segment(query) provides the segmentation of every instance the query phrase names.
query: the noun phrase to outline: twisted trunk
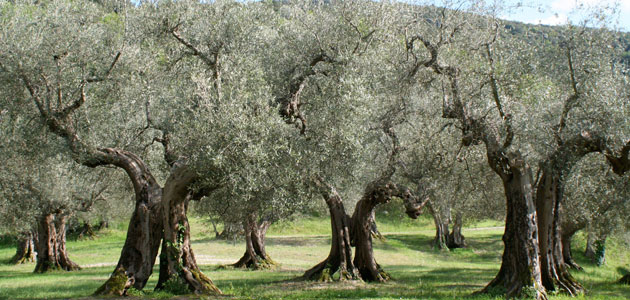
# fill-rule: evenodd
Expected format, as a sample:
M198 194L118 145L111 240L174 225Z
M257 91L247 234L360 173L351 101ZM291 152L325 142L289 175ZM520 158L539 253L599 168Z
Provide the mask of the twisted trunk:
M265 247L265 236L268 229L271 224L271 222L263 220L258 224L256 213L250 213L247 217L244 223L246 243L246 250L243 256L234 264L232 266L236 268L268 269L277 264L267 255Z
M376 261L373 254L373 250L371 230L371 226L374 221L372 217L374 208L378 205L389 202L397 189L396 185L390 182L385 182L378 180L367 186L363 196L356 206L351 220L352 228L352 241L354 242L355 250L354 264L363 280L368 281L376 281L383 282L388 281L391 277L388 273L384 271Z
M564 262L566 267L572 269L581 271L584 269L573 259L572 252L572 248L571 244L573 235L563 234L561 234L562 253Z
M589 232L588 234L586 246L584 255L591 260L591 262L596 264L600 266L605 263L605 246L606 236L598 237L594 232Z
M585 292L585 288L570 275L568 264L564 261L565 255L564 245L569 243L562 243L561 222L561 204L564 194L565 178L571 171L574 165L589 153L598 152L604 152L607 148L605 140L597 134L586 131L582 131L581 133L565 140L558 139L558 147L554 152L541 166L542 174L539 180L536 193L536 203L539 222L539 234L541 249L541 267L543 284L547 290L554 291L558 289L570 295L577 295Z
M37 263L34 272L39 273L43 273L52 270L61 270L70 271L79 270L80 268L77 264L71 261L68 257L66 246L66 216L60 212L56 213L44 213L39 219L38 226Z
M432 204L429 201L428 206L429 210L433 218L436 229L436 233L433 242L433 247L442 250L447 250L448 248L447 244L449 237L449 225L448 220L444 220L439 212L433 208Z
M128 228L126 239L118 262L109 279L95 291L95 295L126 295L129 288L133 287L138 290L143 289L152 273L162 237L162 209L161 205L162 189L153 177L148 168L142 160L130 152L108 148L98 151L103 155L99 161L103 165L111 164L123 168L132 182L134 187L136 204Z
M558 288L572 296L579 294L584 292L584 288L571 275L564 260L564 252L560 229L560 202L562 198L564 187L561 174L556 169L548 165L543 167L542 174L538 186L536 196L536 205L539 222L539 240L541 255L541 272L543 284L547 290L554 291Z
M547 299L546 293L541 281L536 213L533 198L531 174L529 166L522 161L519 156L511 160L499 154L495 156L489 151L488 155L491 166L502 178L507 205L505 232L503 236L503 240L505 247L499 272L496 276L480 293L486 293L497 289L503 291L507 298L526 296L538 299Z
M13 264L21 264L35 261L36 252L35 247L35 242L34 235L32 231L26 231L21 234L17 242L16 253L10 261Z
M152 272L153 267L162 236L161 195L162 191L143 161L135 155L127 151L110 148L99 148L82 141L75 127L77 123L72 116L87 102L86 88L90 81L82 80L78 87L81 95L70 103L62 105L60 95L57 102L51 98L53 94L40 92L47 90L38 80L33 80L20 71L18 75L37 109L43 125L51 132L64 140L73 159L77 163L88 167L109 166L115 166L124 169L128 175L134 187L136 204L128 229L127 236L118 263L111 276L94 294L101 295L125 295L128 288L132 286L139 290L143 288ZM102 77L95 77L92 82L105 81L121 56L119 51L109 66L103 69ZM56 91L61 95L66 92L60 88ZM59 103L54 107L48 104Z
M562 251L564 262L567 268L578 270L583 270L583 268L573 259L571 242L574 235L579 231L586 227L586 223L582 222L576 222L571 220L567 220L567 218L562 218L561 222L560 235L560 241L562 245Z
M64 214L58 214L56 220L55 224L57 228L57 237L58 253L58 257L62 267L66 270L79 270L80 266L69 259L67 250L66 245L66 236L67 230L66 225L68 216Z
M162 199L164 224L164 245L160 258L160 275L156 290L164 289L175 285L187 287L188 291L197 294L221 294L221 292L208 277L203 274L197 265L190 241L190 228L187 217L188 202L192 199L191 187L198 178L196 174L185 166L175 168L168 178L164 188L164 194Z
M467 245L465 238L461 232L463 224L462 217L461 213L457 213L455 219L452 231L448 236L447 245L449 249L461 248L465 248Z
M604 235L597 238L594 242L594 256L592 259L593 263L594 263L598 266L604 265L606 260L605 257L605 245L607 237L607 236Z
M359 279L359 274L352 260L351 231L351 220L345 211L342 199L334 188L328 186L322 188L322 194L330 211L331 221L331 228L332 236L330 253L326 259L305 272L301 279L323 281L331 281L335 273L339 272L339 280L354 280Z

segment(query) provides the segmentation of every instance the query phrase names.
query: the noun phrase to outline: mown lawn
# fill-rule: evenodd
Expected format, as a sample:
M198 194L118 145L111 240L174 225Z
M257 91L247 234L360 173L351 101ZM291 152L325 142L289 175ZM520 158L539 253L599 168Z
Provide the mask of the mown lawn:
M271 230L267 242L268 252L281 266L274 271L251 271L219 268L219 266L235 262L244 251L243 242L216 240L208 230L208 226L193 219L194 249L202 269L230 299L298 299L319 298L384 299L459 299L465 297L472 299L494 299L490 296L469 296L493 278L500 266L502 228L497 228L495 222L485 222L463 231L471 247L447 252L432 250L431 243L434 232L431 221L427 219L397 223L383 222L379 228L385 234L385 240L375 240L375 256L384 269L390 272L394 280L387 283L340 282L326 283L292 281L307 269L325 258L329 252L328 219L304 219L297 222L280 224ZM71 258L84 267L82 271L66 273L32 274L34 264L8 265L7 261L16 251L11 245L3 245L0 249L0 299L54 299L77 298L91 299L90 294L106 280L118 258L124 239L124 230L110 230L99 233L97 240L69 241L68 247ZM590 264L577 252L576 256L586 271L573 273L589 289L589 294L578 298L595 299L630 299L630 287L614 283L621 275L622 269L630 263L627 246L613 239L607 246L607 265L599 267ZM151 292L158 278L154 275L143 292L136 293L138 298L166 298L174 295ZM579 237L575 242L575 252L583 248L583 240ZM566 299L570 297L555 295L550 299ZM188 295L179 299L195 297Z

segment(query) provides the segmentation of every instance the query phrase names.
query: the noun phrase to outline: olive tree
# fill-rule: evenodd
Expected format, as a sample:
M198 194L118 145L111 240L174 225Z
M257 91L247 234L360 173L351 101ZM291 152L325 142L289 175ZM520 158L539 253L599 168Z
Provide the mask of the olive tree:
M109 165L124 169L133 184L136 197L136 205L119 261L110 279L99 289L99 293L124 294L129 287L143 288L151 274L162 236L161 227L162 222L160 202L162 190L142 159L132 152L122 149L137 141L134 131L140 120L133 101L117 101L121 96L121 86L124 81L133 80L133 73L117 73L118 67L131 65L131 50L123 54L125 34L125 19L121 14L101 11L99 6L86 2L51 1L43 3L17 2L3 2L0 34L4 42L1 47L0 66L3 84L11 94L4 95L2 101L12 109L40 121L53 135L46 135L52 139L60 137L74 162L89 167Z
M554 291L556 285L572 295L582 290L557 263L555 236L557 213L553 199L544 195L560 196L545 169L547 157L569 159L569 155L548 155L557 151L591 152L596 151L604 153L615 170L623 171L627 158L627 146L622 128L602 122L597 124L612 131L593 134L591 122L575 122L573 138L564 136L568 117L577 103L584 108L582 118L601 121L604 111L587 107L603 108L597 98L590 99L584 95L595 91L599 80L607 81L618 72L611 55L603 55L608 46L584 49L588 57L599 57L600 72L591 75L594 81L581 83L578 89L576 72L593 73L585 68L578 68L571 38L558 47L565 53L564 60L547 54L543 46L533 47L522 40L515 40L504 34L500 22L492 17L495 12L472 1L461 7L467 12L437 8L432 14L424 12L425 22L410 21L408 28L414 28L413 34L408 34L406 46L411 56L411 73L420 69L429 70L442 79L443 101L443 118L459 120L462 133L462 146L484 143L489 165L503 180L507 204L506 231L503 238L505 246L502 266L497 276L483 291L488 292L496 287L504 288L508 296L518 295L531 290L537 298L546 298L545 289ZM564 68L573 88L562 89L558 94L554 94L559 84L554 66L569 66ZM529 165L541 161L540 176L534 182ZM618 88L599 90L591 95L601 96ZM595 36L596 30L581 29L585 36ZM570 164L561 164L555 171L570 170ZM623 106L622 97L615 95L612 99ZM540 112L543 107L550 113L535 115L532 111ZM554 140L559 141L556 148L548 142ZM471 12L484 17L471 18ZM594 46L595 43L586 42L582 45ZM550 134L550 128L555 128L556 134ZM600 40L601 45L606 45L605 41ZM599 139L607 135L612 138Z
M298 171L306 183L325 199L331 216L332 242L330 254L325 260L305 272L303 279L331 281L334 274L339 273L340 280L361 278L370 281L386 281L390 276L380 268L373 256L371 233L374 221L374 208L396 196L404 199L410 216L416 217L422 205L410 190L394 182L394 175L399 163L400 144L397 133L406 110L398 99L386 97L385 86L395 80L387 77L395 72L381 68L387 64L373 58L386 49L385 39L390 39L387 25L390 20L391 7L385 4L360 1L340 3L293 3L279 6L278 39L268 62L273 90L280 115L288 125L296 127L293 139L299 154ZM352 216L347 213L342 199L361 193ZM352 245L357 247L353 258Z

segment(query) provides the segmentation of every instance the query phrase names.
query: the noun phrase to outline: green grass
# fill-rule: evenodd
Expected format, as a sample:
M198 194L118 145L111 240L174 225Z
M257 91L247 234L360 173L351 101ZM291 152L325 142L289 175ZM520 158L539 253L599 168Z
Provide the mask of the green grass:
M193 248L202 269L224 293L238 299L308 299L337 298L360 299L460 299L466 297L473 299L494 299L488 296L468 297L472 293L481 288L492 279L498 270L503 246L501 240L502 229L494 227L497 222L485 222L463 230L471 247L447 252L432 250L431 243L434 232L431 220L424 218L414 221L392 222L380 222L379 229L385 233L385 240L376 240L374 244L376 260L394 277L393 281L386 283L340 282L329 283L297 282L290 280L299 276L307 269L326 257L330 248L329 221L325 219L306 218L292 223L282 223L270 230L267 249L272 258L282 265L275 271L252 271L216 268L220 265L235 262L244 251L243 241L223 241L214 239L208 227L198 220L192 219L193 237ZM45 299L89 298L92 292L106 280L117 260L126 233L119 228L99 233L97 240L69 241L68 247L71 258L85 267L79 272L55 272L47 274L33 274L34 263L16 266L5 264L15 251L11 245L0 245L0 299ZM589 294L577 299L630 299L630 287L613 283L622 276L618 270L629 265L630 257L627 252L627 246L613 240L607 247L607 266L597 267L589 263L577 252L576 257L586 271L573 273L576 277L589 290ZM149 282L141 298L164 298L172 295L151 292L157 279L155 274ZM575 250L583 249L583 237L578 237L575 242ZM550 299L570 299L560 295Z

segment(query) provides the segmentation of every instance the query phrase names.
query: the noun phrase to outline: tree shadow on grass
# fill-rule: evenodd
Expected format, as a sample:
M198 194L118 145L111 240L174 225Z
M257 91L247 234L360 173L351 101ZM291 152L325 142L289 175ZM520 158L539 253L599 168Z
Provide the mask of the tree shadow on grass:
M54 271L41 274L29 272L3 272L0 278L2 280L18 282L14 285L5 285L0 293L0 299L50 299L50 295L55 295L56 298L63 299L90 295L106 280L109 275L109 268L88 268L78 271L69 272L63 271Z
M402 246L391 245L387 245L387 241L378 247L387 250L397 251L403 247L408 249L431 254L440 254L443 256L450 256L459 257L471 263L493 263L500 258L504 247L501 239L501 235L492 234L491 237L468 239L469 247L458 249L453 249L450 251L440 251L433 246L433 238L427 238L426 236L406 235L398 235L395 234L386 236L388 240L394 241Z
M411 266L384 266L392 275L395 280L385 283L368 283L360 281L330 282L298 281L294 280L301 272L283 272L279 274L270 273L244 277L237 273L227 278L215 279L214 283L226 293L238 297L270 298L297 299L333 299L340 298L365 299L389 297L398 298L424 299L429 298L460 298L465 297L482 288L495 275L496 271L479 268L449 268L431 269L427 267Z

